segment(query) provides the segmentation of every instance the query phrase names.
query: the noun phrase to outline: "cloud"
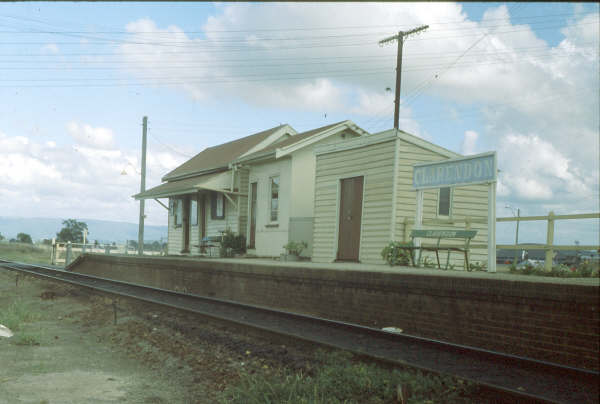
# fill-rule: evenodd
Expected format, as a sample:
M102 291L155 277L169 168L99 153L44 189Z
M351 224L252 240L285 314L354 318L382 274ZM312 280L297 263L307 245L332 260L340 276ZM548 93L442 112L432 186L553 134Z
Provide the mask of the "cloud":
M113 132L109 129L101 127L93 127L87 124L83 124L81 125L73 121L67 124L67 130L71 137L77 141L77 143L83 145L101 149L111 149L114 145L114 137Z
M42 52L44 53L48 53L55 54L59 53L59 48L57 44L51 43L49 44L47 44L42 47Z
M74 135L75 144L58 145L56 141L47 139L39 143L21 136L10 136L0 130L0 206L0 210L7 216L82 218L83 217L134 222L137 220L139 203L130 197L139 191L140 182L139 171L140 164L139 151L103 147L99 149L94 142L84 144ZM149 150L147 156L147 188L158 185L162 176L186 160L180 156L161 150ZM156 203L147 203L147 223L165 225L166 211ZM87 130L97 134L98 130L89 125L70 122L67 126L76 134L85 134ZM99 133L113 133L107 127ZM127 175L121 175L125 168Z
M478 136L477 132L470 130L465 132L463 140L461 146L461 153L465 155L475 154L476 144Z
M548 202L555 198L560 194L562 199L576 201L590 198L594 188L594 181L578 170L571 161L552 145L536 135L510 134L502 140L498 152L503 187L502 193L527 200L532 200Z

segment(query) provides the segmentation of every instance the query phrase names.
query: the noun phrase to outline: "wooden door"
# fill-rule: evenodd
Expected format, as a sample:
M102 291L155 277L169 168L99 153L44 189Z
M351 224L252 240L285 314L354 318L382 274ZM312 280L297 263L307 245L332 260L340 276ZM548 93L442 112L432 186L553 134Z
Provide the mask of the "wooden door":
M340 205L339 218L338 249L337 260L344 261L358 261L359 256L360 240L362 205L363 187L364 177L360 176L341 180Z
M256 225L256 216L257 194L257 183L251 183L251 193L250 216L250 227L249 244L249 248L255 249Z

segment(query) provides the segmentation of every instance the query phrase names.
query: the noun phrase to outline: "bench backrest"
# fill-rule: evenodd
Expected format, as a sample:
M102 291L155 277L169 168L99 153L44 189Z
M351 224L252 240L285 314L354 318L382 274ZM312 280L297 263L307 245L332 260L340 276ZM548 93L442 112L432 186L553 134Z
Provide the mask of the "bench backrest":
M413 238L417 237L422 238L451 238L472 239L477 234L477 230L457 230L452 229L448 230L411 230L411 237Z

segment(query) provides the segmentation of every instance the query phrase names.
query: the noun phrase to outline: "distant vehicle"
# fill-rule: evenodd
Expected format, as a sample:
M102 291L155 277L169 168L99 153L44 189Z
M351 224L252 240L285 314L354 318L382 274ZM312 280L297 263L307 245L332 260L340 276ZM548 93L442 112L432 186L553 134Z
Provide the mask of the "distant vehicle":
M539 267L543 267L545 264L545 260L526 259L526 260L520 262L516 267L518 269L523 269L527 267L528 266Z

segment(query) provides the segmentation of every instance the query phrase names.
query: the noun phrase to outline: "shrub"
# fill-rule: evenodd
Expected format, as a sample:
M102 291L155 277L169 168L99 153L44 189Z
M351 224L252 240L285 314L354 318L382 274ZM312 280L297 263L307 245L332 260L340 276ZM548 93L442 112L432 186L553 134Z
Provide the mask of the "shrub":
M225 257L230 256L234 253L244 253L246 250L246 240L244 235L237 235L233 233L230 229L226 229L223 235L223 238L221 243L220 254L221 257Z
M308 247L308 245L305 241L297 242L291 241L286 244L283 247L289 255L295 255L299 256L302 252L304 249Z
M390 266L399 265L407 266L411 264L410 250L403 249L403 247L410 247L414 246L412 242L404 243L391 241L388 245L384 247L381 253L382 258L387 262Z
M594 263L590 261L584 261L576 265L564 265L562 264L554 266L548 271L541 265L533 265L529 263L522 267L518 267L514 265L510 265L510 272L514 274L529 275L552 277L561 277L565 278L580 277L600 277L599 271L600 267L600 263Z

